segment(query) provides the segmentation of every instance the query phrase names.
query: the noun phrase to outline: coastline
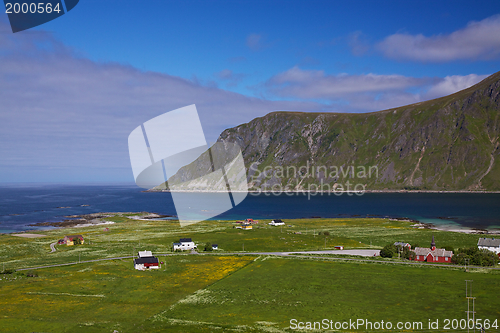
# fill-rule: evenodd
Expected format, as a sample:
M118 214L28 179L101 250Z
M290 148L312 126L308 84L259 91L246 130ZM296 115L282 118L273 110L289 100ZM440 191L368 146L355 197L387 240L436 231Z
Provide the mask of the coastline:
M314 193L322 195L325 194L340 194L349 193L361 195L365 193L459 193L472 194L476 193L481 194L500 194L500 191L474 190L375 190L353 191L323 191L301 190L278 191L268 190L250 190L246 191L236 190L231 190L231 192L240 193L269 193L273 194L294 193ZM183 193L227 193L227 191L205 190L174 190L148 189L141 192L160 192Z
M115 224L115 222L103 220L103 218L116 217L114 216L125 217L133 220L142 221L149 221L153 220L157 221L166 217L173 217L175 216L146 212L102 212L90 214L76 215L65 216L72 219L67 219L61 222L43 222L33 223L28 226L50 226L59 229L80 228ZM430 229L440 231L484 235L500 235L500 230L496 229L491 230L463 227L464 228L451 227L444 225L441 226L404 217L387 217L365 216L354 216L350 218L385 219L392 221L397 221L413 223L410 227L417 229ZM29 229L29 230L10 232L5 234L17 234L28 233L36 231L43 231L38 229ZM226 222L236 221L232 219ZM338 219L333 217L328 219Z

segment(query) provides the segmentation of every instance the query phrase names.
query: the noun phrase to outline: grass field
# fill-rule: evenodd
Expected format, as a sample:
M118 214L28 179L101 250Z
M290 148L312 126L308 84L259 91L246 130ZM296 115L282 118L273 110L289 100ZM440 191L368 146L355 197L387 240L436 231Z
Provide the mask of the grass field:
M190 237L202 247L207 242L218 244L221 252L283 251L314 250L332 249L337 245L342 245L346 248L381 248L387 244L396 241L404 241L423 246L430 246L431 236L435 236L437 247L449 245L455 248L475 246L480 236L467 234L426 229L416 229L411 227L412 223L385 219L305 219L289 220L284 228L268 226L266 221L262 221L251 230L234 229L234 222L220 221L208 221L181 228L177 222L169 221L140 221L119 216L108 219L117 222L113 225L78 228L58 229L40 232L48 236L41 238L22 238L4 234L0 235L0 263L7 269L14 269L44 265L95 259L134 255L140 249L147 249L157 253L170 253L171 245L181 237ZM50 253L50 244L67 235L77 233L85 236L85 245L71 247L59 245L56 252ZM329 231L330 236L317 235L319 231ZM106 226L110 231L103 231Z
M342 245L346 248L378 248L395 241L405 241L426 246L434 234L438 247L448 245L456 248L477 245L478 235L412 228L409 222L380 219L319 219L289 220L283 228L268 226L265 220L251 230L234 229L234 222L209 221L182 228L173 221L139 221L117 216L112 225L54 230L39 232L48 236L41 238L28 238L0 235L0 264L9 269L78 261L78 255L83 260L133 255L138 250L148 249L156 253L168 253L172 242L182 237L190 237L201 246L207 242L219 244L218 255L189 255L159 256L165 263L160 270L141 272L133 268L132 259L114 260L35 270L39 277L26 277L26 271L0 275L0 332L177 332L288 332L291 318L303 321L366 319L376 321L421 321L465 318L465 279L473 280L478 317L491 320L500 319L500 271L479 269L466 273L461 269L449 267L441 268L424 265L395 265L396 259L386 259L365 263L333 261L328 258L280 258L261 256L223 255L230 252L249 252L316 250ZM80 246L57 246L57 251L51 254L49 244L68 234L84 234L86 243ZM329 230L329 237L317 234Z
M500 318L500 272L488 270L477 270L467 273L459 269L370 263L366 264L333 262L327 260L240 256L209 256L183 255L164 258L164 264L160 270L141 272L133 269L130 259L37 270L38 277L29 278L19 273L4 275L0 281L0 327L2 332L153 332L291 332L290 321L293 317L300 321L320 321L325 318L335 321L363 318L372 321L421 321L465 318L465 279L474 280L477 317L490 320Z
M146 319L170 306L186 296L219 280L251 262L253 257L214 257L176 256L162 259L164 263L162 269L143 272L134 269L131 260L120 260L45 269L36 271L39 277L27 277L18 273L11 275L0 275L0 310L0 332L113 332L113 330L134 332L140 330Z
M148 332L210 332L221 326L224 331L237 330L243 326L249 331L256 330L285 331L290 325L290 319L294 318L300 321L320 321L325 318L336 321L362 318L372 321L422 321L426 326L429 320L460 319L464 318L466 308L464 279L473 279L477 316L481 318L500 319L500 300L497 295L500 291L499 272L488 272L466 273L460 270L369 264L336 263L309 260L264 258L256 261L228 277L185 299L161 314L145 326Z

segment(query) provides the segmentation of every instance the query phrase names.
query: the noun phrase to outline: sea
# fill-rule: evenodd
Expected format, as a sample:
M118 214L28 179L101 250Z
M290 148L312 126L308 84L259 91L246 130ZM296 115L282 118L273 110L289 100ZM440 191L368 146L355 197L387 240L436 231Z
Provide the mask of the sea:
M406 218L448 229L477 229L500 230L500 193L367 193L360 195L309 194L305 193L293 194L249 193L239 205L210 219L215 220L235 220L248 218L259 219L327 218L362 217ZM54 227L38 226L31 225L40 222L59 222L65 220L67 216L103 212L152 212L167 215L177 215L170 192L146 192L134 185L94 185L16 184L0 186L0 233L9 233L30 230L46 230ZM198 196L223 194L200 194Z

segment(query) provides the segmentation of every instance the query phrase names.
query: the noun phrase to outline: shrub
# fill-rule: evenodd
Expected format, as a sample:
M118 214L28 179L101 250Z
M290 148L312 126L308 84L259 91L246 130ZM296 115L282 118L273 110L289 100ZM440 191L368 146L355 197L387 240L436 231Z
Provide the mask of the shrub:
M476 247L472 247L468 248L461 248L456 252L452 258L452 263L460 265L465 265L467 258L470 265L483 266L495 266L498 262L498 255L495 253L485 249L479 249Z
M12 269L7 269L5 270L4 270L1 272L0 273L3 274L12 274L16 271Z
M444 248L446 251L450 251L454 252L454 248L453 247L448 245L449 246L444 246Z
M322 233L326 236L329 236L330 234L330 232L329 231L325 231Z
M380 255L381 257L390 258L394 257L397 253L398 251L397 247L393 244L388 244L380 251Z
M38 274L34 272L30 271L28 272L27 272L26 276L29 277L38 277Z
M204 247L204 251L211 251L213 250L212 245L210 242L207 242Z

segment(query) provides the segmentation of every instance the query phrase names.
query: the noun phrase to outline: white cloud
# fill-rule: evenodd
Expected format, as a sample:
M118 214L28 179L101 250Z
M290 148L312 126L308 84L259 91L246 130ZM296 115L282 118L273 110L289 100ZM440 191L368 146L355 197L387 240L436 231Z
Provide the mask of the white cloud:
M500 56L500 15L496 15L478 22L472 21L464 28L456 31L450 34L443 34L427 37L421 34L416 35L412 35L404 33L399 33L389 36L377 45L378 50L385 56L392 59L431 62L444 62L458 60L498 59Z
M281 98L306 101L320 101L335 107L336 111L351 112L376 111L401 106L447 95L469 87L484 79L488 75L480 75L472 74L464 76L450 76L443 78L417 78L398 75L379 75L375 74L351 75L346 74L328 75L323 71L315 70L303 70L296 66L288 70L274 76L268 80L264 86L267 94Z
M470 75L461 76L457 75L444 77L444 79L433 86L425 93L424 98L427 99L431 99L452 94L458 91L468 88L477 83L488 77L488 75L484 75L468 74Z
M412 86L419 85L429 80L407 77L400 75L379 75L375 74L357 75L349 75L345 74L333 75L326 75L324 71L316 70L303 70L296 66L288 70L272 77L266 84L267 89L272 93L278 96L285 97L296 97L306 99L329 99L343 97L350 94L387 92L394 90L402 90Z
M78 57L47 33L0 34L0 157L0 181L14 181L61 180L62 170L67 170L63 179L84 180L133 180L128 153L127 139L129 134L135 127L156 116L187 105L196 104L208 141L214 141L222 130L246 122L275 110L322 110L324 106L310 102L268 101L238 94L177 77L154 72L144 72L129 66L113 63L99 63ZM9 29L0 20L0 31Z

